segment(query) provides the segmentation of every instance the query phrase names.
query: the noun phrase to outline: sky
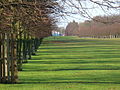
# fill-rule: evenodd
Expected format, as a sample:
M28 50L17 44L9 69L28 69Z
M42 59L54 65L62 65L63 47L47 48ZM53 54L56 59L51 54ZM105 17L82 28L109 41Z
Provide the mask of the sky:
M71 3L67 2L69 4L64 4L64 6L65 6L67 11L77 12L74 14L67 14L69 15L65 14L64 17L61 18L60 16L58 19L59 22L56 24L60 27L64 27L65 29L68 23L73 21L74 19L75 21L81 23L79 22L84 22L85 20L89 20L89 18L86 18L80 15L82 14L78 11L81 11L72 7L72 6L73 4L77 6L78 6L80 5L76 2L75 1L75 0L74 1L74 4L73 2L71 6L69 6L70 4ZM85 2L82 3L83 7L89 8L93 8L91 9L87 9L87 12L90 16L91 17L102 15L102 16L107 15L119 14L117 13L119 12L120 14L120 10L116 10L110 9L108 10L107 8L104 10L100 7L97 5L90 2L89 1L89 0L88 1L87 3ZM102 0L93 0L96 1L104 1ZM71 1L73 0L69 0L67 1ZM112 1L114 0L109 0Z

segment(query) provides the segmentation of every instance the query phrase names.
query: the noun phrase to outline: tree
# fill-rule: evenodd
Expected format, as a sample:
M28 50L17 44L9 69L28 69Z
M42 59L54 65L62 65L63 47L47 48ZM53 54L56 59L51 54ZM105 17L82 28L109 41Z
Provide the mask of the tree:
M113 19L118 19L119 16L117 15L115 16L99 16L93 17L97 20L101 20L104 22L99 22L91 20L92 21L86 21L83 23L79 25L79 35L77 36L84 37L89 37L104 38L114 38L112 37L116 38L119 37L120 30L118 29L120 29L119 26L120 24L116 22L117 23L107 23L109 22L115 20Z
M91 20L91 19L95 21L97 21L99 20L97 20L94 18L93 17L96 10L96 12L100 12L104 13L104 15L108 16L117 14L118 15L119 15L120 3L120 1L118 0L61 0L66 4L63 4L67 7L69 7L72 8L68 10L70 11L66 10L66 15L68 16L70 15L71 17L71 14L78 14L83 17L89 20ZM116 20L108 22L109 23L113 23L118 22L119 24L120 20L116 19ZM101 22L105 22L100 20L98 21ZM65 8L67 9L69 8L67 8Z
M56 1L50 0L8 0L1 0L0 3L0 45L0 83L14 83L18 82L18 70L22 70L22 63L27 61L28 57L29 59L31 58L31 54L34 54L37 50L41 42L44 37L51 36L51 31L53 30L54 24L54 20L52 16L50 14L57 12L57 7L59 7L58 3Z
M70 22L67 26L65 31L65 35L68 36L76 36L78 31L78 27L79 27L77 22L73 21L74 22Z

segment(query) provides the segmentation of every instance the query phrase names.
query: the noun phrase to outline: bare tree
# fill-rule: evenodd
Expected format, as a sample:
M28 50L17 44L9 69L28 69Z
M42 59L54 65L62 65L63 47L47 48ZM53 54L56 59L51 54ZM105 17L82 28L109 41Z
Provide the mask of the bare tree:
M78 28L79 27L77 22L73 21L74 22L70 22L67 26L65 31L65 35L68 36L77 36Z
M102 15L108 16L115 15L119 15L120 13L120 1L118 0L61 0L65 3L64 6L67 7L66 10L66 14L67 16L71 15L72 16L71 14L78 14L83 17L89 20L94 19L92 20L101 22L105 23L102 21L100 20L96 20L95 18L92 17L94 17L94 13L96 13L100 14L101 11ZM105 22L106 24L107 22L110 23L118 22L119 24L120 20L120 19L117 19L113 21L109 21ZM72 9L69 9L69 12L68 9L67 11L68 7ZM68 14L67 12L68 10Z

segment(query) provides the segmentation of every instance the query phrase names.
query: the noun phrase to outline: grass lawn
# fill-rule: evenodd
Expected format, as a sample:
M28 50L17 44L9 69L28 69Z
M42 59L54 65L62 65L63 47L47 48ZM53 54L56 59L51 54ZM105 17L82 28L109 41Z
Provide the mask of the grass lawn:
M86 38L86 39L75 37L48 37L50 38L46 38L37 52L37 55L32 57L33 59L28 61L30 62L28 63L23 65L23 71L19 72L19 83L17 84L0 84L0 90L120 90L120 39L90 39Z

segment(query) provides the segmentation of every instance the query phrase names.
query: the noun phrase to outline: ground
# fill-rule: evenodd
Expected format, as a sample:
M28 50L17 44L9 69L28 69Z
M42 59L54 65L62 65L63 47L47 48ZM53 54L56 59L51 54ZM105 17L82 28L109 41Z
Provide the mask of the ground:
M29 60L28 63L23 65L23 71L19 72L19 83L17 84L0 84L0 90L120 90L120 39L89 39L87 38L85 39L77 37L48 37L50 38L45 38L36 55L32 56L32 60Z

